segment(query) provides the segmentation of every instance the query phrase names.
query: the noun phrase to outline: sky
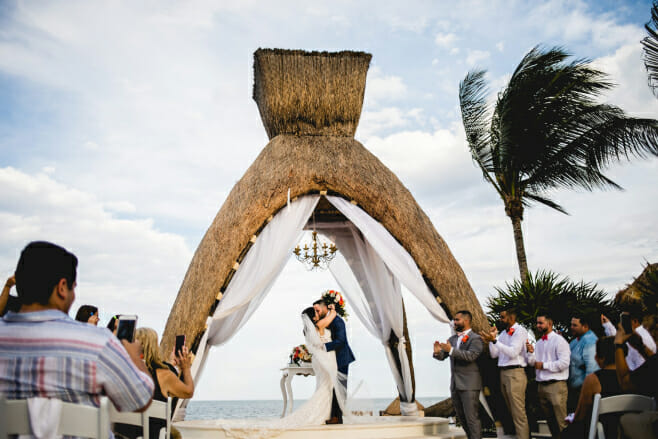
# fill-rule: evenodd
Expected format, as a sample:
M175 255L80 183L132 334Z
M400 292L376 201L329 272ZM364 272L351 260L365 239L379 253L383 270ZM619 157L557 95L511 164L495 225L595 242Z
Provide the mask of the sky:
M230 191L268 141L252 95L254 50L261 48L364 51L373 54L357 138L401 179L427 214L456 257L483 306L495 290L518 277L511 225L501 202L471 160L464 138L458 102L458 84L469 70L486 69L492 98L504 85L525 53L538 44L563 47L577 58L586 58L610 75L617 86L603 98L635 116L658 118L658 101L648 89L640 42L652 8L649 1L578 0L510 1L304 2L207 1L106 1L64 0L56 2L3 0L0 7L0 277L13 274L20 251L31 240L49 240L64 246L79 257L77 297L71 315L84 303L99 305L102 325L115 313L138 314L140 323L161 333L195 249ZM552 195L571 215L536 206L525 211L523 229L530 270L549 269L578 281L595 282L611 296L640 273L645 262L658 260L658 197L658 158L612 165L607 172L625 191L555 191ZM336 283L327 272L307 272L301 264L291 259L261 307L239 333L225 345L213 349L194 398L201 400L280 399L279 378L291 348L303 342L299 311ZM449 327L433 320L412 296L405 296L419 397L433 398L449 394L449 365L431 359L432 341L448 338ZM350 371L351 386L361 398L396 397L396 390L382 348L354 317L348 321L348 335L357 359ZM313 379L297 378L293 383L296 398L311 395Z

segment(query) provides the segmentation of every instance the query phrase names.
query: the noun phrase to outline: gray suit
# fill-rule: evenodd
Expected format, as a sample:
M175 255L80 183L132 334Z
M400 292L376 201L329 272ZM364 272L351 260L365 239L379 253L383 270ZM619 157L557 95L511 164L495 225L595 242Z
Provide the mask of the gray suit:
M450 387L452 400L457 416L469 439L481 439L481 426L479 416L479 395L482 387L482 383L479 368L476 361L483 351L483 343L480 336L471 330L466 341L461 343L457 349L458 336L454 335L448 339L452 347L452 353L441 351L433 356L438 360L443 360L449 356L451 364L451 382Z

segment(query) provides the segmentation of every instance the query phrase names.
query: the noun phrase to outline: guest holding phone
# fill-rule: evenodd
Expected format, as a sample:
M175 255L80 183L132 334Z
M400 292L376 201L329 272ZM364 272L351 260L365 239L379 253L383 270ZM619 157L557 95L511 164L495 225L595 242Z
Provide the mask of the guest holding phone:
M75 320L82 322L87 323L94 326L97 326L99 321L98 308L92 305L81 305L76 314Z
M160 350L157 333L152 328L138 328L136 332L136 340L140 342L143 350L144 361L153 378L155 385L154 400L166 401L168 397L172 397L172 407L174 407L178 398L190 399L194 393L194 384L191 372L191 365L192 359L187 347L183 346L174 353L175 362L180 370L180 376L173 366L165 362ZM150 433L152 438L157 438L160 428L164 427L163 422L158 425L151 424ZM151 422L159 421L152 418Z

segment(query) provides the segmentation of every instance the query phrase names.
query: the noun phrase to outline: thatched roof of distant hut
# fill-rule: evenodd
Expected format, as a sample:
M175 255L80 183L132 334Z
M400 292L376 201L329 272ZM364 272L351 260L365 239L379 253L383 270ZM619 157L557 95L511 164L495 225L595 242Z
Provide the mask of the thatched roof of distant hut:
M167 352L172 349L175 334L186 334L190 341L202 335L207 317L213 313L219 296L226 288L235 270L260 231L286 203L289 188L293 198L312 193L327 193L341 196L356 203L390 232L413 257L430 288L450 315L461 309L472 310L475 329L486 327L487 320L475 295L461 268L427 216L398 178L360 143L352 138L360 115L370 55L356 52L327 53L272 50L258 50L255 54L255 76L254 97L271 140L231 191L195 253L170 314L163 338L163 349Z
M616 303L621 306L640 306L644 307L644 300L646 296L651 294L651 288L650 284L652 276L656 276L658 273L658 263L654 263L652 264L647 264L642 272L633 282L617 292L615 299Z

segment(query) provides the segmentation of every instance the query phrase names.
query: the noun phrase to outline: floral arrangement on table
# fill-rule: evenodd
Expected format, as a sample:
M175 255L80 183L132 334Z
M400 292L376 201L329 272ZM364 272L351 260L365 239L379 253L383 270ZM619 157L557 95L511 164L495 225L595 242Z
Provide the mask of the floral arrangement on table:
M308 350L304 343L293 348L292 352L290 355L290 364L296 363L299 367L302 362L312 362L312 354Z
M327 290L322 294L322 298L327 305L334 304L337 314L347 320L348 315L345 309L345 302L340 292L333 290Z

